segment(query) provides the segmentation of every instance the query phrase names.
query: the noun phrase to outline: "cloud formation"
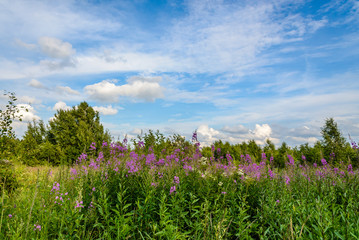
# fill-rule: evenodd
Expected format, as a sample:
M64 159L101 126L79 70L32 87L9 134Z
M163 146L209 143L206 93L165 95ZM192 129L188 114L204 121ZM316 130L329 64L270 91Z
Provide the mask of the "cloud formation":
M101 82L91 85L87 85L84 89L91 99L95 99L104 102L117 102L120 97L129 97L133 100L143 100L147 101L152 102L159 98L163 98L163 92L164 88L160 85L161 77L147 77L135 76L127 79L127 84L121 85L116 85L117 80L104 80Z
M116 115L118 112L118 108L114 108L110 105L106 107L100 106L94 106L93 109L104 115Z
M253 130L247 128L242 125L229 126L225 126L221 129L217 130L206 125L200 125L197 130L200 142L207 146L213 143L218 140L228 141L232 143L240 143L244 141L255 140L256 144L264 145L266 140L270 140L277 145L279 143L279 139L272 137L272 128L267 124L256 124Z
M61 69L67 67L74 67L76 61L73 57L73 55L77 52L71 47L73 46L69 43L56 38L48 37L41 37L38 41L39 46L42 53L51 59L43 60L40 63L47 66L51 70L56 70Z
M28 104L17 104L17 108L19 109L19 113L17 114L18 118L21 116L22 121L27 122L39 120L41 119L40 117L36 115L36 112L32 106Z
M56 90L62 93L68 94L71 95L80 95L80 93L78 91L74 90L67 86L58 86L57 85Z
M29 86L40 89L47 89L47 87L45 86L39 81L35 79L32 79L28 84Z
M54 105L53 110L57 111L60 110L70 110L71 108L70 106L66 106L68 105L64 102L60 101L58 102Z

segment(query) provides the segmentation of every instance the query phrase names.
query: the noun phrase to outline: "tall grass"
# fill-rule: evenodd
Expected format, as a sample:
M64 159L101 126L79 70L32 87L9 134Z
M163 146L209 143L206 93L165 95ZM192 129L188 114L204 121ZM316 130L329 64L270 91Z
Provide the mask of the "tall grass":
M185 149L177 149L169 155L156 155L150 152L145 154L142 145L130 153L124 145L104 144L104 151L97 155L81 155L76 166L64 167L53 172L45 170L38 173L36 183L30 184L14 193L9 194L3 191L1 198L1 218L0 239L359 239L359 227L358 171L352 169L351 165L331 166L324 161L318 166L298 165L290 155L285 170L273 169L271 162L264 157L261 162L255 163L247 157L235 162L229 154L226 159L207 159L201 156L199 152L190 152Z

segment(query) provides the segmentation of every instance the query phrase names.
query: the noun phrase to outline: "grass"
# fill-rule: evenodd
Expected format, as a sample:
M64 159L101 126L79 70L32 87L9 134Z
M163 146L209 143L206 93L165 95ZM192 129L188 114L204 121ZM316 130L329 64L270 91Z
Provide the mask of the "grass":
M343 164L335 167L325 163L320 166L300 165L289 158L285 169L274 169L269 161L263 160L257 164L245 159L234 161L230 158L222 160L212 160L204 158L195 152L179 149L166 156L161 155L145 154L142 148L137 148L136 152L130 152L124 147L113 144L106 149L110 154L83 156L75 166L54 168L46 167L30 168L20 165L16 166L16 172L22 187L10 194L3 190L1 197L1 218L0 239L358 239L359 229L358 172Z

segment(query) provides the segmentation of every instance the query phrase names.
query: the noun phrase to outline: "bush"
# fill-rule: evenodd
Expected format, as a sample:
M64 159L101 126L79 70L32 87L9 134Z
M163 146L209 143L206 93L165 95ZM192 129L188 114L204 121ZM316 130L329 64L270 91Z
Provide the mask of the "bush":
M1 160L0 161L0 192L2 193L4 190L10 193L12 193L19 185L19 184L16 177L12 163L8 160L3 159Z

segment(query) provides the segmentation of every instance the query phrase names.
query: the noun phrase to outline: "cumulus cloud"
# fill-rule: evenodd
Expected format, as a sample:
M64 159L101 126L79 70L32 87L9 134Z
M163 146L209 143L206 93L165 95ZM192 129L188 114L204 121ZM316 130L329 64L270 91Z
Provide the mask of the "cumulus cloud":
M66 106L68 105L64 102L60 101L58 102L54 105L53 110L57 111L60 110L70 110L71 108L70 106Z
M271 127L267 124L263 124L263 125L256 124L255 127L255 128L252 132L254 137L258 139L265 139L269 138L272 132L272 131Z
M203 145L205 146L215 142L215 141L220 139L220 135L221 135L219 131L212 128L207 125L200 125L197 130L198 137L199 137L202 144Z
M28 84L29 86L40 89L47 89L47 87L45 86L39 81L35 79L32 79Z
M40 117L35 114L36 112L32 106L28 104L17 104L17 108L19 109L19 113L17 115L19 119L20 115L22 120L23 121L27 122L35 120L40 120Z
M275 144L279 144L279 139L272 137L272 128L267 124L256 124L253 130L247 128L240 124L233 126L226 126L219 130L212 128L207 125L200 125L197 130L200 142L204 144L201 144L207 146L218 140L228 141L234 144L236 143L240 143L244 141L255 140L256 144L264 145L267 139L271 140Z
M114 84L118 81L110 80L103 80L102 82L91 85L89 85L84 88L87 93L91 98L99 100L103 102L117 102L119 97L129 97L134 99L138 99L148 101L155 101L155 99L163 97L163 92L164 88L160 85L161 77L145 77L135 76L137 77L132 77L127 80L127 84L122 85L118 85Z
M100 113L104 115L114 115L118 113L118 108L114 108L110 105L106 107L100 106L101 107L95 106L93 108L94 110L99 112Z
M80 95L80 93L78 91L74 90L67 86L58 86L57 88L56 86L56 90L62 93L64 93L72 95Z

